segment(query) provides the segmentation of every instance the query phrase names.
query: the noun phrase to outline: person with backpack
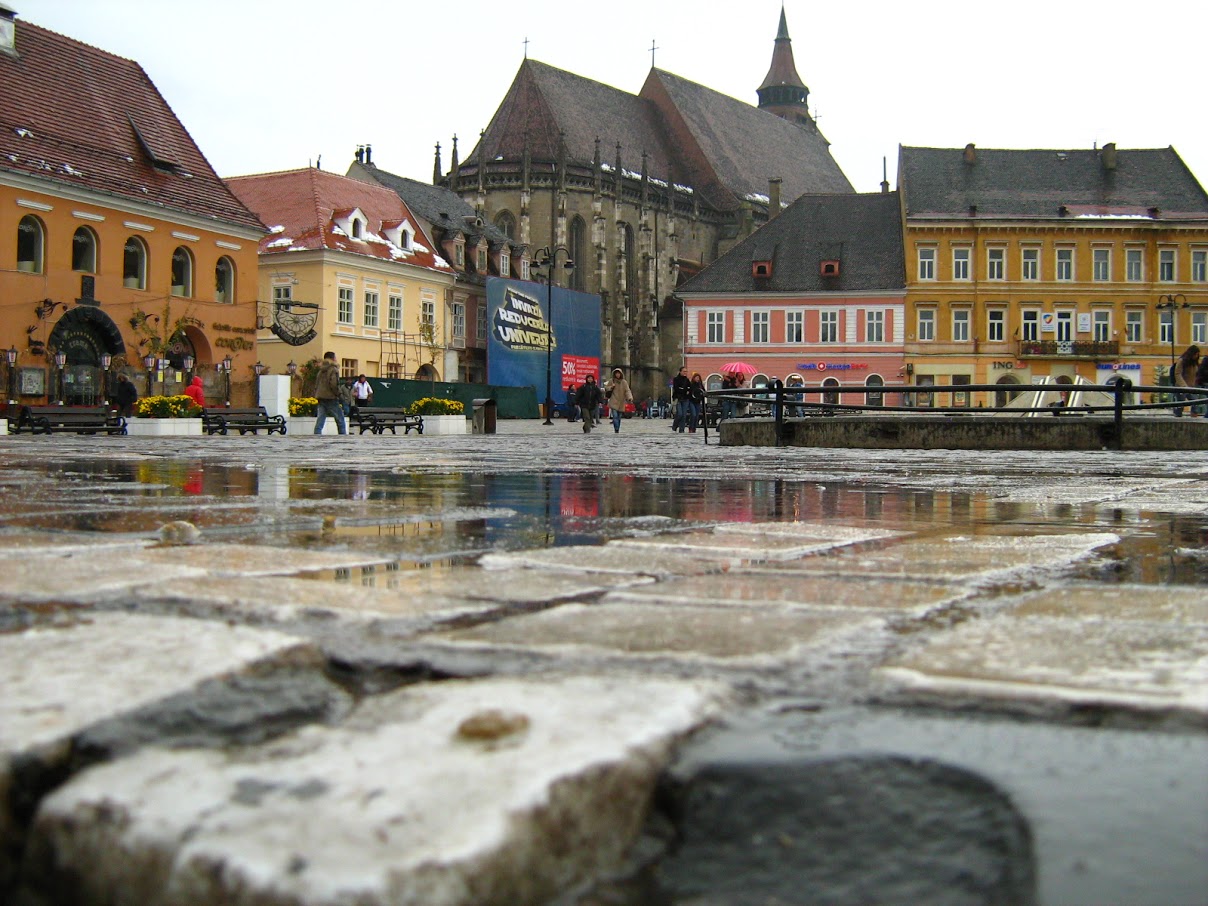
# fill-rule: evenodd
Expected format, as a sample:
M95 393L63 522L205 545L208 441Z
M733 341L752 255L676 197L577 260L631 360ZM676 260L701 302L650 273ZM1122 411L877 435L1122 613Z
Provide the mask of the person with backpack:
M323 361L316 380L315 397L317 401L316 422L313 434L322 434L328 415L335 418L339 435L347 435L347 428L343 403L341 399L343 387L334 352L329 351L324 354ZM348 395L351 402L351 391Z

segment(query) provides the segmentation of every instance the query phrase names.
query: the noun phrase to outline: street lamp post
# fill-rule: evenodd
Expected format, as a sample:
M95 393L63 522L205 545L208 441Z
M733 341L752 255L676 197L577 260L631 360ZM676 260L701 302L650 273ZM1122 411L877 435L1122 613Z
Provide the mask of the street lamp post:
M18 351L14 345L4 352L5 354L8 366L8 374L7 372L9 395L9 403L14 405L17 401L17 390L15 378L15 369L18 357Z
M143 362L147 375L147 396L153 395L153 372L157 359L156 355L149 353L143 357Z
M269 371L269 367L257 361L253 367L256 377L256 405L260 406L260 387L259 378Z
M106 352L101 354L100 358L100 362L102 370L102 402L107 406L110 398L109 387L109 374L112 361L112 355Z
M225 406L230 407L231 383L231 373L233 362L231 356L227 355L221 362L220 365L226 376L225 387Z
M60 350L55 352L54 359L56 366L56 390L57 402L60 406L64 404L64 392L63 373L65 368L67 357L64 351Z
M552 287L555 274L557 259L559 252L567 256L563 266L569 273L575 266L568 249L558 245L552 249L545 247L537 251L534 266L539 269L545 269L547 288L547 336L546 349L547 355L545 413L544 425L552 425L552 414L553 402L551 393L552 385L552 360L551 356L553 329L552 306Z
M1175 331L1177 310L1189 308L1185 294L1179 293L1161 295L1156 306L1156 310L1170 312L1171 363L1169 375L1169 383L1172 388L1175 383L1176 353L1176 336Z

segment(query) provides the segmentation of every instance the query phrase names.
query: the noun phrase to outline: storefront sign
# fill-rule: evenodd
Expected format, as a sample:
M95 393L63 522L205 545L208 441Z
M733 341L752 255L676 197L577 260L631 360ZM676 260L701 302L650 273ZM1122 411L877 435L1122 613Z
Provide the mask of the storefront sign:
M1096 370L1125 371L1142 371L1142 366L1138 363L1099 363Z
M837 363L817 362L815 363L798 363L796 367L798 371L817 371L821 372L826 371L865 370L869 367L867 363Z
M993 370L1014 370L1016 366L1014 362L1006 361L995 361L991 363Z

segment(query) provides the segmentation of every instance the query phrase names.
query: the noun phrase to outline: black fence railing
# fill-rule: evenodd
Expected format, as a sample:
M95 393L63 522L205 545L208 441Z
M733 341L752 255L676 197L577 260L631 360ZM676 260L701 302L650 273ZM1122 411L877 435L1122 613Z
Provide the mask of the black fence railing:
M1114 420L1117 441L1121 438L1124 413L1169 409L1177 415L1190 406L1208 406L1208 388L1135 385L1123 378L1104 384L1076 384L1054 383L1031 385L973 384L811 385L776 388L767 387L708 391L706 397L704 441L708 444L708 428L728 418L756 416L771 417L776 424L775 437L779 447L783 434L782 426L787 420L817 417L833 417L841 414L904 413L972 416L1033 415L1069 416L1110 413ZM1048 401L1034 406L1011 405L988 408L963 405L935 405L935 397L956 396L968 401L970 393L982 392L1003 393L1006 388L1014 398L1030 393ZM861 395L865 401L859 404L839 402L844 394ZM884 402L891 393L911 404L891 405ZM1139 401L1146 394L1151 395L1150 402ZM1109 400L1095 399L1105 395ZM867 402L873 396L878 402Z

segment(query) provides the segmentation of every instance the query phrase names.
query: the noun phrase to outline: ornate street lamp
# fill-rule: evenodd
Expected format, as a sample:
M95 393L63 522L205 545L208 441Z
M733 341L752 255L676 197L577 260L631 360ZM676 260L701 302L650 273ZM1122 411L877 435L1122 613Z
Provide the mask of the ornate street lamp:
M18 359L18 351L14 345L4 352L5 354L8 366L9 401L13 405L17 402L16 395L15 367Z
M102 370L102 402L107 405L109 401L109 373L112 362L112 355L106 352L101 354L100 358L100 362Z
M297 363L292 360L286 365L286 372L291 378L295 376L297 372L298 368Z
M253 366L256 377L256 391L255 395L256 405L260 406L260 377L269 371L269 367L258 361Z
M59 405L63 405L64 401L64 393L63 374L67 359L67 355L64 351L60 350L54 354L54 361L57 369L56 386L57 401Z
M1176 313L1178 309L1187 309L1189 305L1184 294L1179 293L1161 295L1155 309L1162 312L1169 312L1170 322L1171 362L1169 377L1169 383L1172 388L1175 382L1176 354L1176 336L1175 332L1176 320Z
M547 354L545 412L544 425L553 425L552 416L553 402L551 394L552 364L551 354L553 329L552 304L552 287L555 274L557 259L559 252L567 256L563 266L568 272L574 269L574 263L567 248L559 246L552 249L545 247L537 251L533 267L546 270L545 277L547 285L547 335L546 350Z
M231 356L227 355L220 364L221 368L225 373L226 377L225 398L225 406L230 407L231 384L231 373L233 362Z

